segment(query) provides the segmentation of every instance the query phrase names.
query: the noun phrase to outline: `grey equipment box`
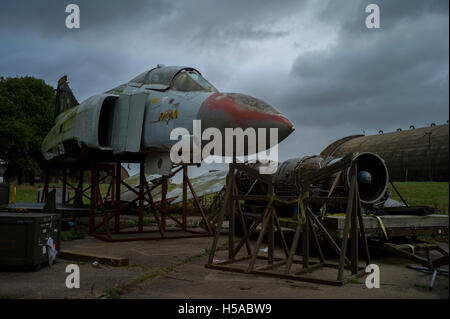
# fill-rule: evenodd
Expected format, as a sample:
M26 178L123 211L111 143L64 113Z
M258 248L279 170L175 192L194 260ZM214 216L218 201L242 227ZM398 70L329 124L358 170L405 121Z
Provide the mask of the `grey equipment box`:
M0 212L0 266L29 266L39 268L44 263L48 263L48 254L46 244L49 237L52 238L57 250L60 251L60 238L61 220L59 215L52 214L30 213L4 213Z

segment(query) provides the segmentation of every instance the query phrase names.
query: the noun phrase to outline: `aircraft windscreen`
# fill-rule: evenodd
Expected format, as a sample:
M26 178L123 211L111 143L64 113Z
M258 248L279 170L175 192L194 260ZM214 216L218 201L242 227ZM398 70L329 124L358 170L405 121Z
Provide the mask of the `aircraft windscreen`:
M181 71L174 79L172 84L172 88L179 91L198 91L217 92L217 89L213 86L197 72L191 70L189 71Z

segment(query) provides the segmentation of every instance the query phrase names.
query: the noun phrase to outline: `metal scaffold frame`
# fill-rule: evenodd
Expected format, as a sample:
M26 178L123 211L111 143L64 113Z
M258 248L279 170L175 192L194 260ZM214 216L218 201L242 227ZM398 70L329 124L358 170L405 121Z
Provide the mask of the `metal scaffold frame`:
M326 168L305 176L302 183L307 191L297 198L284 196L276 197L274 191L274 181L272 175L262 175L257 173L243 164L230 164L224 200L218 218L217 226L208 261L205 267L215 269L282 278L322 284L337 285L342 285L365 274L365 267L359 266L358 243L358 237L361 236L362 243L366 265L370 264L370 259L367 241L365 234L357 181L357 172L356 161L351 161L351 157L345 157L341 161ZM333 201L338 202L347 202L344 235L341 248L334 240L323 225L320 219L312 211L309 204L313 202L321 204ZM348 197L306 197L308 186L314 182L351 166L351 183ZM302 208L303 221L298 223L291 245L288 247L274 206L288 206L296 203ZM268 195L238 195L235 183L235 170L242 171L267 185ZM249 229L245 226L244 213L239 203L242 200L247 202L258 201L267 203L264 212L255 218ZM220 235L220 231L227 211L229 212L228 249L228 259L221 261L215 260ZM339 255L339 264L327 262L324 257L318 236L317 228ZM337 269L337 280L308 276L306 274L325 267ZM275 258L275 234L277 230L284 256ZM236 242L235 234L235 222L236 218L240 221L244 236ZM317 262L310 260L310 252L311 238L316 247L319 256ZM267 256L260 256L260 247L267 232ZM255 232L259 225L262 225L256 241L252 248L250 238ZM302 237L302 246L301 259L297 258L297 247ZM256 268L257 260L264 260L268 263ZM302 268L294 273L292 264L299 264ZM351 258L346 256L349 239L350 240ZM352 275L344 277L344 269L349 269ZM246 253L237 256L245 245Z
M89 234L99 239L111 242L163 239L169 239L212 236L213 232L188 175L188 165L183 164L175 168L170 175L162 177L150 187L145 175L145 158L132 158L122 159L116 158L114 162L97 159L93 153L86 159L75 163L55 164L49 164L46 170L44 193L45 203L48 199L49 187L49 176L53 175L62 182L63 194L62 200L64 205L73 200L82 204L81 197L89 199ZM167 205L171 199L167 199L168 187L168 179L183 170L181 220L177 219L168 212ZM124 181L121 177L121 166L122 162L140 163L139 185L137 190ZM200 231L188 226L187 193L189 189L192 195L195 205L199 211L206 230ZM131 208L137 202L138 212L137 230L120 230L120 214ZM144 214L146 210L150 211L156 221L157 229L144 229ZM80 172L80 179L77 187L67 182L67 169L75 170ZM121 185L125 187L136 195L135 199L125 204L121 202ZM102 196L100 183L108 177L111 178L106 195ZM155 202L151 191L158 187L162 187L161 200ZM88 187L83 187L83 171L90 171L90 182ZM75 195L66 200L65 192L68 186L75 190ZM175 222L180 228L168 228L166 223L168 219ZM95 224L97 216L101 216L102 220L99 224ZM58 169L62 171L62 177L54 171ZM113 229L108 225L114 217ZM103 225L104 231L98 231ZM101 172L105 172L103 176L99 177Z

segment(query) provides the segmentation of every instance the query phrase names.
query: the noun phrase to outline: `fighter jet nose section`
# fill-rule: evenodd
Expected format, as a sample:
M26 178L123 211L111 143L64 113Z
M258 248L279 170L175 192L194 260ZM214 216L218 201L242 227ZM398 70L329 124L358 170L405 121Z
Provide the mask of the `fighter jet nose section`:
M278 129L278 142L282 141L294 131L292 123L283 115L270 105L263 101L247 95L235 93L215 93L204 101L198 113L198 117L202 122L202 128L215 127L222 131L226 128L236 128L240 127L244 130L247 128L253 128L257 131L258 128L265 128L268 135L272 127Z

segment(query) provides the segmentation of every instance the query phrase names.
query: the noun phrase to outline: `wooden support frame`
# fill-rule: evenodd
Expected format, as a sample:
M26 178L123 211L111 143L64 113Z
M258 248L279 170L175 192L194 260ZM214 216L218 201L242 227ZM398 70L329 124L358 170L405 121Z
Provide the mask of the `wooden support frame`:
M356 162L347 160L345 165L336 165L334 171L327 168L327 174L334 173L351 166L351 184L350 193L347 199L346 228L346 237L340 248L320 221L320 216L315 215L310 208L307 199L303 203L305 207L303 214L305 218L304 223L298 223L291 245L288 247L273 204L276 199L278 206L289 203L277 200L274 191L272 175L260 175L253 171L243 164L230 164L224 198L219 215L214 238L206 267L208 268L302 281L321 284L342 285L365 274L365 267L359 265L358 240L360 236L364 254L366 265L370 264L370 258L363 223L357 181L357 171ZM236 169L244 171L261 182L266 183L268 191L267 196L238 195L234 179ZM267 206L263 213L256 217L248 231L243 220L243 213L238 200L257 201L266 200ZM228 259L221 261L215 260L220 232L227 210L230 218L227 240L228 244ZM339 256L339 264L327 262L324 257L317 234L316 227L330 243ZM324 267L337 269L337 276L336 280L316 277L307 274ZM240 219L243 229L243 237L236 242L234 231L234 219ZM274 241L275 232L279 235L284 254L282 257L275 256ZM268 247L267 256L260 255L260 248L266 233ZM309 248L311 244L315 244L318 254L317 261L310 258ZM256 231L260 224L261 228L255 244L251 243L249 239ZM302 239L302 249L301 256L297 256L297 249L300 239ZM319 198L315 198L315 202L325 203L334 198L328 196L321 202ZM346 255L349 238L350 239L351 255L350 260ZM267 265L257 266L257 260L265 260ZM344 269L350 270L351 276L344 276ZM238 255L245 244L246 253ZM311 174L311 179L317 179L317 174ZM234 215L237 207L238 216ZM304 185L309 185L307 179ZM295 271L293 265L297 265ZM298 200L302 200L300 196Z

